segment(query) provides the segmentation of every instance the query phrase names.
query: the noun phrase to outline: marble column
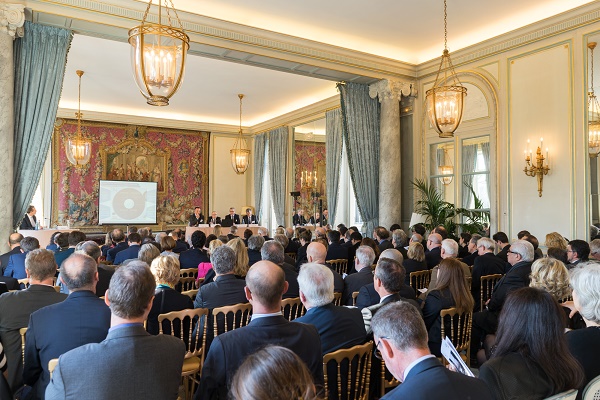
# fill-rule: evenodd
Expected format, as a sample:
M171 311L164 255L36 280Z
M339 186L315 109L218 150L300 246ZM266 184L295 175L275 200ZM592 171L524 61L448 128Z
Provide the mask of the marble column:
M381 104L380 127L380 151L379 174L379 225L388 228L395 223L401 224L401 178L402 164L401 160L400 117L400 100L402 95L411 95L413 85L409 82L404 82L389 80L381 80L369 86L369 93L372 98L378 97Z
M13 232L13 178L14 142L14 76L13 43L15 36L23 36L24 10L24 5L0 3L0 146L3 169L0 175L0 254L9 250L7 242L9 234Z

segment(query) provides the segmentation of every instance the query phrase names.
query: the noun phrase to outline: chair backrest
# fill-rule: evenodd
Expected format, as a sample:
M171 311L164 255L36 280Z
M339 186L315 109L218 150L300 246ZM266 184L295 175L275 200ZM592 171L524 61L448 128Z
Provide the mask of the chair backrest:
M209 310L205 308L198 308L196 309L187 309L158 315L159 329L159 334L163 334L163 321L168 321L170 328L170 335L178 338L182 340L186 346L186 358L197 356L201 359L204 358L206 338L206 325L204 321L208 315ZM180 332L179 336L176 331Z
M181 269L180 272L180 277L184 278L185 277L190 277L197 278L198 276L198 268L189 268L185 269Z
M252 312L252 307L250 303L240 303L234 305L215 308L212 310L214 337L226 332L248 325Z
M348 273L348 260L346 259L333 259L335 260L330 260L326 261L327 264L331 266L331 268L337 272L342 275Z
M184 295L185 295L189 296L193 301L195 299L198 292L198 289L190 289L192 290L188 290L182 291L183 296Z
M461 351L467 351L467 363L469 363L472 320L472 311L459 314L455 307L448 309L440 310L441 322L441 338L442 340L447 336L460 354Z
M399 385L401 382L392 375L387 369L384 360L381 360L381 364L380 387L380 396L382 397L386 394L386 389L393 388Z
M600 376L597 376L589 382L586 386L583 391L582 400L596 400L600 399Z
M52 374L58 363L58 358L53 358L55 359L51 359L48 363L48 368L50 376L50 378L52 378Z
M359 292L360 291L356 291L352 293L352 300L353 306L356 306L357 296L358 298Z
M324 392L327 399L367 400L369 396L371 361L371 355L374 342L370 341L362 345L358 345L348 349L341 349L331 353L325 354L323 358L323 367L325 388Z
M480 291L480 311L484 310L485 302L491 298L492 291L497 282L502 278L503 274L494 274L490 275L481 276L480 280L481 284Z
M181 292L196 289L196 278L192 277L180 277L179 281L179 285L177 285L177 288L181 288Z
M410 286L414 289L418 296L418 289L424 289L428 288L429 283L431 279L431 270L424 270L422 271L410 272Z
M297 254L298 253L288 252L290 253L285 253L285 255L286 255L295 260L296 260Z
M306 311L304 306L299 297L294 298L288 298L282 300L282 312L284 316L287 320L291 321L304 315Z
M23 279L18 279L19 286L20 288L22 284L25 289L28 288L30 286L29 282L29 278L21 278Z
M572 389L567 391L559 393L553 396L543 399L546 400L575 400L577 396L578 390L574 389Z
M20 328L19 331L21 337L22 351L22 360L24 364L25 341L26 343L26 333L28 328L26 327L22 328Z
M61 293L60 292L61 287L59 286L53 286L53 287L57 293Z
M342 294L341 292L334 292L334 299L333 303L337 306L341 306Z

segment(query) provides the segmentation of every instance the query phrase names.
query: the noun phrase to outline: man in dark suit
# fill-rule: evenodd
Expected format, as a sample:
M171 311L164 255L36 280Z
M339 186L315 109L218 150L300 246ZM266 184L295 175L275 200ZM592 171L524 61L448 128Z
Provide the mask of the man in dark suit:
M427 342L428 338L425 324L417 308L405 302L394 302L381 308L372 321L376 357L384 360L387 368L402 383L382 398L387 400L398 399L425 400L441 398L449 400L462 400L466 399L489 400L493 398L487 386L483 381L451 371L444 367L429 351Z
M320 334L322 355L324 355L342 348L347 348L364 343L366 336L361 313L358 309L342 307L332 304L334 298L333 283L333 275L330 269L320 264L312 263L307 263L302 268L298 276L298 281L300 288L300 299L307 310L306 314L294 321L314 325Z
M373 234L374 238L378 245L381 252L389 248L393 248L394 247L390 240L390 233L385 227L379 226L375 228Z
M219 224L221 224L221 218L217 216L217 212L215 211L213 211L207 222L210 225L208 226L213 226Z
M206 253L203 249L206 242L206 236L204 232L200 230L198 230L192 233L191 238L192 248L188 250L182 252L179 257L180 265L180 269L197 268L200 263L205 262L210 263L210 259Z
M4 275L4 271L8 265L9 259L12 255L21 253L20 243L23 238L23 235L19 233L12 233L9 237L8 244L11 250L1 255L0 256L0 275Z
M524 240L517 240L511 244L508 254L508 261L511 267L504 277L500 279L493 289L492 295L490 299L487 303L487 308L480 312L476 312L473 316L471 346L471 361L477 364L476 355L486 334L492 334L496 332L498 321L498 317L508 294L516 289L529 286L530 281L531 267L534 256L534 250L532 244Z
M291 265L295 272L295 263L296 263L295 259L288 255L286 249L288 247L289 241L285 234L276 234L273 239L282 245L284 249L284 261L285 263Z
M200 385L194 396L194 400L228 399L228 385L239 366L248 355L270 344L286 347L298 355L306 365L311 373L315 384L319 388L324 382L322 363L322 357L319 334L314 326L288 321L281 314L281 296L287 289L284 272L280 267L269 261L260 261L251 267L247 274L245 292L253 308L253 315L250 323L246 326L217 336L212 343L203 366Z
M39 249L39 242L37 238L33 237L25 237L21 240L20 245L22 253L18 253L10 256L7 267L4 271L4 276L11 277L18 279L23 279L27 277L26 271L26 267L25 262L27 253L36 249Z
M304 216L304 210L300 209L299 209L295 215L294 213L293 220L293 225L296 226L302 226L306 225L307 222Z
M342 276L337 272L330 267L326 262L326 258L327 250L324 244L315 241L309 244L307 248L307 261L310 263L318 263L326 266L331 269L334 276L334 291L339 293L343 293L344 285L344 281Z
M156 286L155 280L146 263L135 260L117 269L111 281L105 300L111 311L111 327L105 340L100 343L90 343L70 351L61 356L46 391L46 399L81 399L83 394L88 393L90 397L102 399L122 398L173 399L177 398L185 352L185 344L179 339L169 335L151 335L145 331L143 324L151 308Z
M257 216L252 213L252 209L251 208L247 208L246 210L246 214L242 219L242 224L247 224L245 225L254 224L258 224L258 220Z
M232 240L239 237L237 234L237 226L233 225L230 228L230 232L227 234L228 240Z
M27 254L25 265L30 285L26 290L4 293L0 297L0 339L7 357L8 373L8 381L12 391L22 387L22 347L19 329L27 327L31 313L43 307L60 302L67 298L66 294L57 293L52 286L57 268L53 252L43 249L34 249Z
M482 238L482 236L478 234L473 234L468 244L468 250L469 254L461 260L464 263L469 266L473 266L476 258L479 257L478 249L477 248L477 244L478 240Z
M577 266L581 262L587 261L589 257L590 251L590 247L588 243L582 240L577 239L568 242L567 249L567 258L569 262L566 266L569 270Z
M435 233L431 233L428 238L427 243L426 249L430 250L425 253L425 257L427 264L428 269L431 269L437 265L441 262L441 244L443 239L440 234Z
M68 248L65 250L61 250L55 253L55 257L58 267L61 268L61 264L72 254L74 253L76 247L80 242L84 242L86 240L86 236L82 231L74 230L68 233Z
M286 281L288 285L288 290L283 294L282 298L295 298L299 297L299 293L298 274L295 270L293 265L285 263L284 247L278 242L274 240L270 240L265 242L260 251L262 260L273 262L282 268L284 272Z
M175 248L172 251L175 253L179 254L189 249L190 248L189 244L185 241L185 232L180 229L181 228L177 228L173 230L168 234L175 240L176 244Z
M137 233L131 233L127 239L128 243L128 247L121 251L117 253L113 263L115 265L119 265L126 260L133 259L137 259L138 255L141 245L141 236Z
M475 259L472 273L471 292L475 301L474 310L479 311L480 307L481 291L481 277L483 276L495 274L504 274L505 266L506 263L500 258L494 255L495 245L494 240L484 237L477 242L477 249L480 255Z
M48 364L50 360L56 358L70 350L88 343L98 343L105 339L110 325L110 310L103 301L96 296L96 286L98 279L96 261L87 255L75 254L65 261L61 270L61 279L71 293L65 301L41 309L33 313L30 318L26 337L25 358L23 374L24 383L29 386L33 386L34 399L43 399L46 387L50 379Z
M350 306L354 305L352 296L353 292L357 292L364 286L373 283L373 272L371 268L375 259L375 254L373 250L370 246L360 246L356 251L356 257L354 262L357 273L349 275L344 278L344 291L342 297L342 304Z
M408 238L405 232L401 229L397 229L392 232L392 242L393 248L399 251L406 260L408 257L407 250L408 242Z
M96 261L97 265L98 277L98 281L96 284L96 294L99 298L105 296L105 293L109 286L110 281L115 270L112 266L105 265L100 263L101 254L101 250L97 243L91 240L83 243L80 249L75 253L84 254L89 256Z
M508 262L507 255L508 249L509 251L510 245L509 240L505 232L498 232L491 237L495 242L499 250L496 256L500 258L505 262Z
M353 231L350 235L350 241L344 246L348 248L348 261L349 269L348 274L353 274L357 272L354 266L354 259L358 248L361 244L363 238L361 233L357 231Z
M285 235L288 240L288 244L285 248L285 253L297 253L297 251L300 246L300 245L299 241L294 239L294 229L290 227L289 226L286 230Z
M195 207L193 213L190 217L189 222L189 226L194 227L204 223L204 216L201 211L200 207Z
M326 260L348 259L348 248L340 244L340 235L339 231L333 230L327 231L327 239L329 244L326 255Z
M239 215L235 213L235 208L231 207L229 210L229 214L225 216L224 220L227 221L232 221L232 225L239 225L240 223L240 219Z
M248 247L247 249L249 262L249 266L251 266L262 259L261 253L261 249L264 245L265 241L264 237L260 235L252 235L248 240Z
M24 217L20 225L19 229L24 230L32 230L36 229L37 225L36 210L34 206L30 205L27 209L26 215Z
M108 250L106 259L110 262L114 262L116 256L120 251L125 250L128 246L125 240L125 235L121 229L116 228L112 231L111 235L112 239L115 244L115 246L109 250Z
M307 253L308 246L311 242L312 236L312 232L308 229L300 233L299 239L300 245L297 251L296 262L295 266L296 271L299 271L302 264L308 262Z

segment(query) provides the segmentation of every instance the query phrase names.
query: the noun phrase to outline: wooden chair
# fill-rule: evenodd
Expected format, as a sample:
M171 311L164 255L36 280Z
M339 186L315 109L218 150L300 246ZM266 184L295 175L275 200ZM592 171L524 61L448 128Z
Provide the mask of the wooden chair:
M358 298L359 292L360 291L356 291L352 293L352 300L353 306L356 306L357 296Z
M419 294L419 289L427 289L431 278L431 270L426 270L422 271L410 272L410 286L415 290L417 297Z
M19 331L21 337L22 351L22 361L24 365L24 354L25 350L26 334L28 328L26 327L22 328L20 328Z
M494 274L490 275L481 276L480 280L481 284L480 291L480 311L484 311L483 310L488 299L490 299L494 287L498 281L502 278L503 274Z
M252 306L248 303L240 303L235 305L215 308L212 311L214 337L226 332L248 325L252 312Z
M286 255L295 260L296 260L297 254L298 253L294 253L290 252L289 253L285 253L285 255Z
M600 397L600 376L597 376L588 383L584 389L583 392L582 400L598 400Z
M333 303L337 306L341 306L342 294L341 292L334 292L334 299Z
M330 267L341 275L346 274L347 274L348 270L348 260L346 259L336 259L327 261L326 262Z
M282 312L285 318L291 321L304 315L306 311L304 306L299 297L295 298L288 298L282 300Z
M181 269L180 272L180 276L181 278L188 277L193 277L195 280L198 276L198 268L190 268L186 269Z
M59 286L53 286L53 287L57 293L61 293L60 292L61 287Z
M50 378L52 378L52 374L58 363L58 358L53 358L55 359L51 359L48 364L48 368L50 376Z
M186 352L183 365L182 373L182 377L184 381L185 399L192 399L195 389L195 384L199 384L199 373L201 370L205 354L206 324L202 322L207 318L209 311L203 307L196 309L189 309L161 314L158 316L159 328L159 334L163 334L163 321L168 321L170 328L170 335L179 338L186 346ZM180 336L176 335L176 325L180 326Z
M18 279L19 286L24 285L22 286L26 289L30 286L28 278L21 278L23 279Z
M565 391L544 399L545 400L575 400L577 396L578 390L574 389L570 389L572 390Z
M468 366L470 366L470 349L472 320L472 311L459 314L455 308L448 309L440 310L441 322L441 336L442 340L447 336L460 354L464 350L466 355L461 354L461 356ZM450 328L450 332L448 332L448 327Z
M331 353L325 354L323 358L324 388L325 399L367 400L369 396L371 361L373 342L369 340L368 344L358 345L348 349L341 349Z
M402 383L397 379L388 371L384 360L381 360L381 365L380 388L380 395L382 398L385 394L387 389L394 388Z
M194 277L180 277L179 282L179 283L176 287L181 289L181 294L182 292L191 290L196 289L196 278Z
M189 296L192 300L195 300L196 296L198 292L198 289L190 289L192 290L187 290L180 292L184 295L185 295Z

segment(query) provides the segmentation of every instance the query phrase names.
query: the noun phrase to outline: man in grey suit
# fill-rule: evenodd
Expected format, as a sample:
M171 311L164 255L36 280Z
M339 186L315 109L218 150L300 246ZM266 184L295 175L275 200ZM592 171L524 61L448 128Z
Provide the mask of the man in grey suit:
M107 338L100 343L87 344L70 351L61 356L46 391L46 400L63 399L80 399L97 400L120 399L177 399L185 351L185 346L181 340L167 335L151 335L145 331L143 324L152 306L156 284L153 276L147 264L141 261L133 261L115 271L106 294L105 301L111 311L111 326Z

